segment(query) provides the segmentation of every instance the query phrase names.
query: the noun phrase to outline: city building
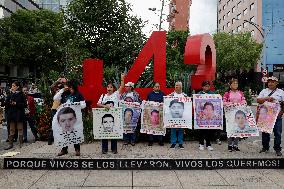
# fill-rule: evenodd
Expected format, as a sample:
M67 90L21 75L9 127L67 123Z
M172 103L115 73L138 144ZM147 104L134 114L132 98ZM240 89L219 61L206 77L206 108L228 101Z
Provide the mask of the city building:
M169 23L169 30L189 30L189 22L190 8L192 1L193 0L171 0L170 4L169 5L169 14L167 20Z
M3 18L10 16L13 13L20 9L34 10L43 9L47 9L51 10L55 12L59 12L60 10L61 9L66 7L66 5L71 1L69 0L0 0L0 19ZM6 84L10 82L9 81L17 79L29 79L34 74L30 71L35 69L33 68L23 66L7 65L0 64L0 87L6 87Z
M284 80L284 38L283 34L284 30L284 1L274 0L218 0L218 31L231 32L229 33L246 32L251 32L252 35L258 42L263 43L264 47L260 59L260 63L256 66L256 71L260 73L261 69L268 69L268 72L278 77L282 83Z

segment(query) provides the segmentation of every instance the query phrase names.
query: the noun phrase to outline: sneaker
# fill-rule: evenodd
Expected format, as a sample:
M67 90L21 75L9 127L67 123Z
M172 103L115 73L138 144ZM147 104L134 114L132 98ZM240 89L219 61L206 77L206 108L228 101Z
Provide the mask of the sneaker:
M266 153L270 150L263 148L262 148L259 153L264 153L262 152Z
M179 144L179 148L182 149L184 149L184 146L181 144Z
M216 141L218 145L221 145L222 143L220 139L217 139Z
M153 146L153 142L149 142L148 145L149 146Z
M161 146L164 146L164 143L163 142L159 142L160 147Z
M135 146L135 142L131 142L131 144L130 142L131 146Z
M276 155L278 156L282 156L282 155L281 151L276 151Z
M62 156L67 154L69 152L67 151L61 150L61 152L56 155L58 156Z
M233 147L232 146L228 146L228 151L231 152L233 151Z
M176 144L172 144L170 148L175 148Z
M199 150L203 151L204 149L204 145L199 144L201 145L199 145Z
M213 151L213 147L209 146L207 146L208 151Z
M238 147L239 146L233 146L233 150L238 151L240 151Z

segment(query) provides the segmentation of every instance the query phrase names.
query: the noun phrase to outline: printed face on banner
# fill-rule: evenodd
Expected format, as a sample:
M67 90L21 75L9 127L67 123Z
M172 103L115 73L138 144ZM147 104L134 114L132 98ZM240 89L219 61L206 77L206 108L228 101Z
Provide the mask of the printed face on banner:
M187 97L181 97L165 96L164 99L163 114L164 112L164 127L167 128L190 128L191 130L192 124L191 125L192 118L192 105L191 98Z
M163 103L154 102L150 101L143 101L142 104L141 128L139 132L144 133L156 135L165 135L165 130L163 127Z
M223 127L223 104L221 95L217 94L195 94L197 95L193 95L194 113L194 128L197 129L222 129Z
M122 113L122 108L111 108L108 110L104 108L94 108L92 109L93 113L93 129L94 139L121 139L123 138L123 134Z
M120 101L120 107L122 107L123 113L123 123L124 133L133 133L135 130L137 126L137 122L138 123L141 111L140 104L137 102L132 102Z
M83 130L83 126L81 108L79 104L75 103L71 104L65 103L58 108L57 112L54 117L52 122L52 126L54 133L55 146L62 148L63 147L81 143L84 141Z
M256 116L257 120L257 125L261 132L272 133L277 117L280 111L280 105L277 103L265 102L262 104L258 105L257 110Z
M230 137L244 137L255 136L259 136L259 133L254 116L250 107L243 105L241 105L237 105L226 106L225 109L225 113L227 129L227 136Z

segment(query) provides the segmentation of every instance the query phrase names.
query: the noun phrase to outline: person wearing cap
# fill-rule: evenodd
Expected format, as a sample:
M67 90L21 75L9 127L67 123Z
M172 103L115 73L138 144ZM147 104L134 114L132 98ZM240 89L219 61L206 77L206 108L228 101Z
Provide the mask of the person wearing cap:
M273 76L268 78L267 82L268 86L268 88L262 90L257 98L257 102L262 105L265 101L272 102L277 102L281 103L284 99L284 91L280 89L277 88L278 80L276 77ZM275 122L273 130L275 138L274 139L274 149L276 153L277 156L282 156L281 149L281 144L282 124L282 120L283 110L281 110ZM264 152L268 152L269 150L270 134L268 133L262 132L262 144L263 148L261 149L260 153Z
M215 130L204 129L200 129L199 132L199 148L200 150L204 150L204 139L206 142L206 148L210 151L214 150L213 149L213 147L211 145L211 136L213 135L214 131ZM211 83L210 82L210 81L205 80L205 81L202 82L202 90L196 94L215 94L214 92L210 90ZM204 106L204 108L208 106L205 105L208 105L206 103L210 104L207 102L206 102Z
M139 93L134 90L134 84L133 82L129 82L125 84L125 91L121 96L121 100L128 102L137 102L141 103L141 101ZM133 133L124 133L124 138L123 136L125 143L124 141L124 145L131 144L133 146L135 146L136 134L135 130Z
M180 150L181 149L184 149L183 142L183 129L181 128L171 128L171 137L170 135L171 147L169 148L175 148L176 144L177 140L178 141ZM175 91L168 95L170 96L179 97L187 97L187 95L186 94L182 92L182 83L179 81L175 83ZM178 132L178 136L177 138L177 134Z
M160 90L160 85L157 81L154 85L153 89L154 90L150 92L147 97L147 101L152 101L161 103L163 102L163 98L165 95L165 93ZM154 138L153 134L148 134L149 138L149 141L148 146L152 146L153 144ZM156 135L159 142L159 145L162 146L164 145L163 140L163 136L161 135ZM150 114L152 115L158 114L159 113L154 113L154 112L152 113Z

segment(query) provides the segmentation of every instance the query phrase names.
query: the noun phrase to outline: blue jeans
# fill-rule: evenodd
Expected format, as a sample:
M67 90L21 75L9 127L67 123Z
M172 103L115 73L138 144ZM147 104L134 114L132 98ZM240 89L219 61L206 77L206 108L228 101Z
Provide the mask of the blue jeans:
M31 117L26 117L26 118L23 124L23 137L26 141L27 139L27 123L28 123L35 138L36 139L38 139L37 132L37 130L35 126L35 120Z
M123 134L123 140L126 142L130 142L128 143L133 142L134 143L136 139L136 134L134 130L134 133L131 133Z
M176 144L177 141L179 145L180 144L183 144L183 129L181 128L172 128L171 131L171 135L170 140L171 138L171 144ZM178 132L178 136L177 138L176 131Z
M108 150L108 139L102 139L102 151L103 151L107 152ZM111 139L111 150L114 151L112 152L117 151L117 139Z
M281 141L282 125L282 118L277 118L273 129L275 139L274 137L274 147L273 147L275 151L281 151ZM267 133L262 132L262 144L264 149L269 150L270 135L271 134Z

